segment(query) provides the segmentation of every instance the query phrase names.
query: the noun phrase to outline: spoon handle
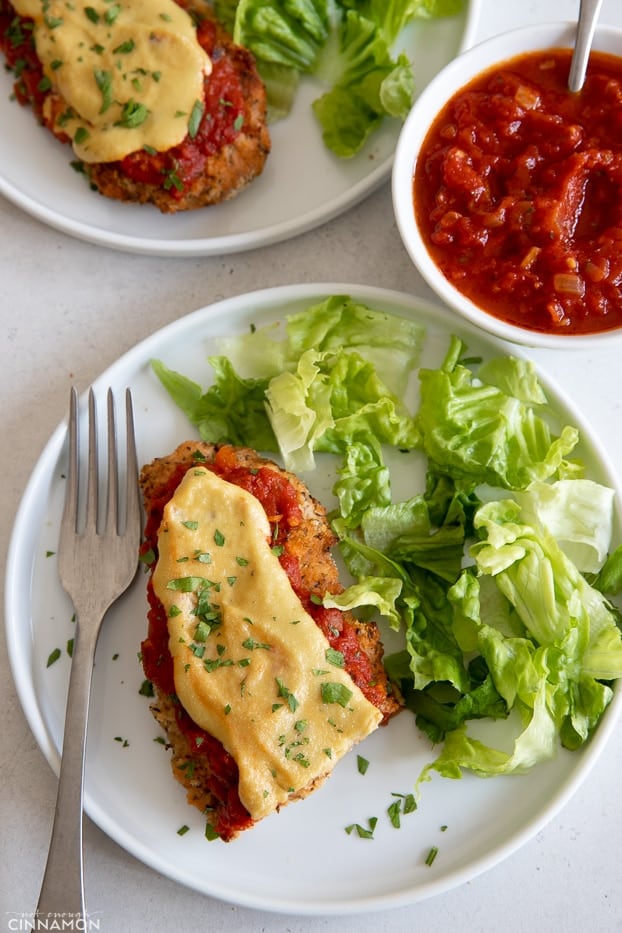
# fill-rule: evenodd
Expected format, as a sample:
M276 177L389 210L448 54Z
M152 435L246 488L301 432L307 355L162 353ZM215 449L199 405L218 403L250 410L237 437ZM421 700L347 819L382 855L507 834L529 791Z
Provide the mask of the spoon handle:
M589 56L597 20L603 0L580 0L580 8L574 49L569 74L568 85L571 92L576 93L583 87Z

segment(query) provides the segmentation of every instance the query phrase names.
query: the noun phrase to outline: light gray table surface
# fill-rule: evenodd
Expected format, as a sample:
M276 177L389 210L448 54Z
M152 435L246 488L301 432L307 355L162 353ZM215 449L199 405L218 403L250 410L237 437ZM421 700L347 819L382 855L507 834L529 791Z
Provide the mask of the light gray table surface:
M2 325L0 408L4 479L0 488L0 566L4 567L14 515L30 474L50 434L64 416L70 383L85 387L125 351L158 328L216 300L273 285L326 281L372 284L432 298L406 256L393 221L389 184L384 185L360 204L324 226L282 243L235 255L206 258L163 258L125 254L79 241L41 224L0 196L0 314ZM258 912L215 900L184 888L135 860L87 819L85 823L86 884L105 933L199 930L256 931L260 933L375 933L422 930L522 933L526 930L622 932L622 796L621 792L622 730L618 728L576 794L531 841L501 863L460 887L412 906L357 916L298 916ZM0 931L28 928L15 924L34 909L43 870L57 782L28 729L9 671L4 630L0 629L0 922ZM531 350L531 356L585 413L615 464L622 463L622 377L619 345L594 352L570 353ZM516 25L573 16L578 3L483 0L479 37ZM605 0L603 19L614 23L622 19L618 0Z

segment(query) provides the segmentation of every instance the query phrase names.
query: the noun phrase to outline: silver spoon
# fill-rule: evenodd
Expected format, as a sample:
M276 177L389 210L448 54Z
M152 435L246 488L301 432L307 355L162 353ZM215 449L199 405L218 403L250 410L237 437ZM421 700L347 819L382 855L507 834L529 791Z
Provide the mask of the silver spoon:
M582 89L584 81L591 47L597 20L603 0L580 0L580 7L574 49L569 74L568 85L571 92L576 93Z

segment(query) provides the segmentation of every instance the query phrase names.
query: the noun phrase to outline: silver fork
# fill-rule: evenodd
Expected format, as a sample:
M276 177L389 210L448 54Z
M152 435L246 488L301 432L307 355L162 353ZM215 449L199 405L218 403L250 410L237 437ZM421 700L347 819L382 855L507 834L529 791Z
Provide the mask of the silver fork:
M141 517L137 476L137 464L131 394L126 390L126 483L125 502L120 501L113 391L108 390L107 403L107 501L104 522L99 520L99 479L95 396L89 391L89 440L86 518L81 520L79 471L78 402L76 390L72 389L70 399L69 432L69 465L64 509L61 522L58 561L60 579L74 606L76 618L57 799L49 852L36 914L41 923L35 929L49 929L49 918L71 915L74 923L88 920L84 895L82 837L83 781L89 700L95 650L102 621L109 607L128 588L136 573L141 529Z

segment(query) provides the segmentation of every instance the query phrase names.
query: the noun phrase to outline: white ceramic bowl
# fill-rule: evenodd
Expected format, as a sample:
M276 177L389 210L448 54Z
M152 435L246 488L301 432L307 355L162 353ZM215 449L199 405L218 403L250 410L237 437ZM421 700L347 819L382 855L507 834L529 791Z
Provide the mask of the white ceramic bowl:
M553 48L568 48L573 47L576 23L553 23L517 29L486 40L472 47L451 62L435 77L418 98L405 122L396 147L392 178L393 204L397 226L406 249L419 272L444 303L482 329L508 341L534 347L555 348L592 349L622 338L622 328L594 334L560 335L538 332L507 323L480 308L467 298L446 279L428 252L416 223L413 206L413 177L420 148L431 125L444 104L457 92L486 69L527 52ZM622 29L598 25L593 44L595 50L622 56Z

